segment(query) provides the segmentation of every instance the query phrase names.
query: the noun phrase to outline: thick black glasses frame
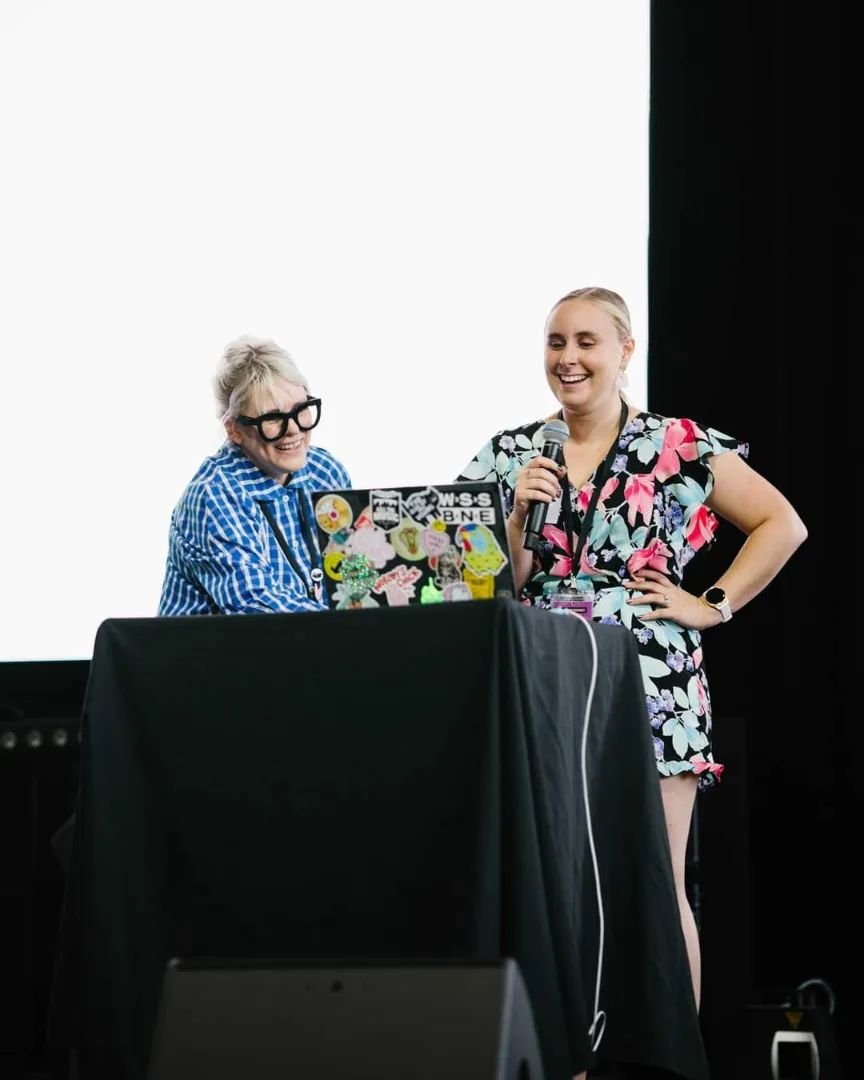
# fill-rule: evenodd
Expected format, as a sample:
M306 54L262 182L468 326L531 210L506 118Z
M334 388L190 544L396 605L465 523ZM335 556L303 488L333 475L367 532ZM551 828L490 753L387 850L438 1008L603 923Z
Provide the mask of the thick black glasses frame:
M288 412L273 411L254 417L240 415L234 418L238 424L248 427L256 427L259 435L263 441L272 443L284 437L287 431L288 423L293 420L299 430L305 432L312 430L319 423L321 414L321 399L312 397L300 403ZM314 422L305 427L299 420L299 414L307 409L316 409L317 413ZM280 421L280 429L275 436L264 435L263 424L268 421Z

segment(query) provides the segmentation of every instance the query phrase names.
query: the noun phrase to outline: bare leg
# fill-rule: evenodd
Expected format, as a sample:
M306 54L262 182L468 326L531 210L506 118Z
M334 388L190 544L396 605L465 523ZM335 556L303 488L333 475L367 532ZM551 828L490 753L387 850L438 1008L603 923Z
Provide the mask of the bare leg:
M701 990L701 968L700 947L697 928L685 889L685 871L687 846L697 785L696 777L690 772L673 777L662 777L660 784L671 854L674 879L681 923L689 961L695 1001L699 1008Z

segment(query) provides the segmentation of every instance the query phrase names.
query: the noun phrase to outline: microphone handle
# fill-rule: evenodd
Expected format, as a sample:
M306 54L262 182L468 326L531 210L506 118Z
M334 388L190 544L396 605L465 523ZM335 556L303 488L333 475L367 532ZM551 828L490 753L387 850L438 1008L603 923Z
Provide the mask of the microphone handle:
M536 551L542 543L542 531L545 523L548 507L548 503L537 500L531 502L525 525L523 540L523 548ZM564 465L563 444L556 442L548 442L542 446L541 455L550 459L560 466Z

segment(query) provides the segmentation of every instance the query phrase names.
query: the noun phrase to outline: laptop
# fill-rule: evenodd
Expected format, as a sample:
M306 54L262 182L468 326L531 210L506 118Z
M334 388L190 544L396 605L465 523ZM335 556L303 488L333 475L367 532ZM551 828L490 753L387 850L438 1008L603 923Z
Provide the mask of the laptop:
M312 496L316 532L323 561L323 585L329 606L334 609L391 607L514 596L512 561L507 538L503 500L499 485L492 481L470 481L443 485L317 491Z

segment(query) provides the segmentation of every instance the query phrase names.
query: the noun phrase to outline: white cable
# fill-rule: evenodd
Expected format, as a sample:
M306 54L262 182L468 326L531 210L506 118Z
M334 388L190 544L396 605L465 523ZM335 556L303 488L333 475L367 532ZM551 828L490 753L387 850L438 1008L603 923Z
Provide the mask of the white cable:
M581 745L581 770L583 799L585 808L587 832L595 881L599 921L599 939L594 1001L594 1014L588 1033L592 1040L592 1051L596 1053L605 1032L606 1014L599 1006L605 938L605 920L599 870L588 794L587 759L587 738L598 671L598 652L595 634L590 622L581 615L576 619L583 624L589 635L592 652L592 668L585 708L585 717Z

